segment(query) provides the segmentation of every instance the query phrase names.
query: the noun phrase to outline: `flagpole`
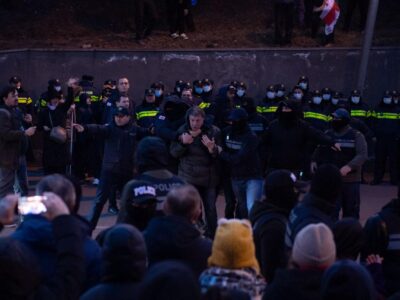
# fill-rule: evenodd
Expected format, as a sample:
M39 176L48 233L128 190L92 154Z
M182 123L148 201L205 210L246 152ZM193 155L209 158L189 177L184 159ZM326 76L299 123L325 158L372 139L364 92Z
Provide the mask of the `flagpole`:
M357 86L363 95L363 93L365 88L365 84L367 73L369 57L369 53L371 48L373 37L376 18L377 13L379 5L379 0L370 0L367 21L366 23L364 36L361 56L361 60L359 68Z

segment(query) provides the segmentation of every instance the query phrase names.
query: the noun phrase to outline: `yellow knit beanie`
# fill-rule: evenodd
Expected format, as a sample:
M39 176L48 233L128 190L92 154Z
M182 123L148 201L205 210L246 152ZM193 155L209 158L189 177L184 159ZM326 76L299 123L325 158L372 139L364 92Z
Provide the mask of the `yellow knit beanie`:
M255 254L255 247L253 239L251 223L247 220L232 219L230 220L224 219L219 219L218 226L212 248L212 253L208 260L208 265L231 269L252 268L259 273L259 266Z

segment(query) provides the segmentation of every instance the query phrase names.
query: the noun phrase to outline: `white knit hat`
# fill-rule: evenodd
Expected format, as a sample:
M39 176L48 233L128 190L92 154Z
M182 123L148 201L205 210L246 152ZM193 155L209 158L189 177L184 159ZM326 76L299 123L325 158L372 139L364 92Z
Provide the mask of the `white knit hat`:
M327 268L335 262L336 256L336 248L332 231L324 223L320 223L316 224L310 224L305 227L297 234L292 251L292 256L293 262L297 264L300 267L307 268L311 267L320 268Z

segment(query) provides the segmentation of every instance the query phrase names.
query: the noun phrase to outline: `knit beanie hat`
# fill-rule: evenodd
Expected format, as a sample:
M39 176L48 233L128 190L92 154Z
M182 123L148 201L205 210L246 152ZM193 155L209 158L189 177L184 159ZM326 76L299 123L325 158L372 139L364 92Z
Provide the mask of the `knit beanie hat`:
M303 228L297 235L295 239L292 254L293 262L297 264L301 268L327 268L335 262L336 256L336 249L332 231L324 223L319 223L317 224L310 224Z
M351 218L345 218L335 223L332 229L334 236L336 247L337 255L337 259L352 259L356 260L364 246L365 240L365 234L362 226L358 220Z
M253 239L252 228L250 222L246 220L233 219L229 220L224 218L219 220L212 248L212 253L208 260L208 265L230 269L251 268L259 272L259 265L256 259L255 252L255 248Z

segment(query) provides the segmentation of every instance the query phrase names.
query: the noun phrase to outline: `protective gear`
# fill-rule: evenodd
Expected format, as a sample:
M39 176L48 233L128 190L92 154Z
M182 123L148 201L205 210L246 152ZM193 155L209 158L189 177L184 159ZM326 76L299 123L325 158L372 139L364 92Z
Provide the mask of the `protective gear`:
M276 93L274 92L269 91L268 93L267 91L267 98L273 100L271 99L275 99Z
M206 93L210 92L212 89L211 85L204 85L203 87L203 91Z
M393 104L392 103L392 98L383 98L383 103L387 105Z
M279 97L283 97L284 95L284 91L280 90L279 89L276 93L276 95L279 99Z
M316 105L320 105L322 101L322 98L320 97L313 97L313 99L312 99L314 104Z
M54 87L55 91L60 92L61 90L61 86L56 86Z
M308 87L308 83L306 82L300 82L298 83L299 87L303 90L306 90Z
M203 88L199 87L196 86L195 89L195 93L198 94L202 94L203 92Z
M359 104L360 102L360 97L358 96L352 96L351 98L351 102L355 104Z
M245 90L243 89L238 89L236 93L238 97L243 97L245 94Z
M49 103L48 107L50 111L51 110L54 111L57 107L57 105L50 105Z
M160 89L156 89L155 92L155 96L157 97L161 97L163 93L164 92Z
M329 94L323 94L322 97L324 101L329 101L331 99L331 95Z
M338 106L339 101L340 100L336 98L332 98L331 101L332 104L336 106L337 104Z
M303 96L303 94L301 93L294 93L293 95L294 99L298 100L298 101L302 100Z

